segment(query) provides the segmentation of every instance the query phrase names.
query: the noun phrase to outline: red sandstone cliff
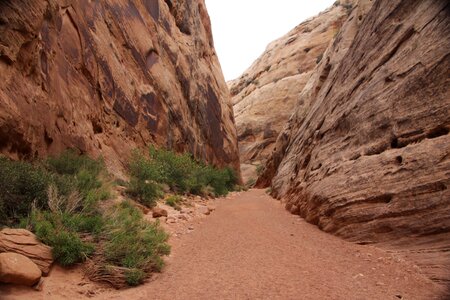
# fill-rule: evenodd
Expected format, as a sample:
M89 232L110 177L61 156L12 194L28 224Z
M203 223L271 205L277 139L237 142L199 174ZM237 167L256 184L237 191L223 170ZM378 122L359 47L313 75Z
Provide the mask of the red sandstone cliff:
M239 163L233 113L229 95L214 48L209 18L203 0L189 0L175 1L167 0L115 1L19 0L21 1L0 1L0 152L16 158L32 158L58 152L67 147L74 147L85 153L103 155L110 169L119 171L132 148L155 144L181 151L190 151L197 157L219 165L232 165L238 169Z

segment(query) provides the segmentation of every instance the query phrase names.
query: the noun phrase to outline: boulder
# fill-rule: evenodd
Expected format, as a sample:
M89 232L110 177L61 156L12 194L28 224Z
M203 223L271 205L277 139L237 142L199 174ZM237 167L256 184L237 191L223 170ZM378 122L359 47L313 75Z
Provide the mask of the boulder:
M159 207L155 207L154 209L153 207L153 212L152 214L154 218L165 217L169 216L168 215L168 214L167 210L163 209Z
M48 274L53 261L53 255L52 257L51 247L45 245L38 240L34 234L27 230L23 229L16 229L6 228L0 231L0 252L10 252L20 254L32 260L39 268L42 272L44 276Z
M10 283L22 285L32 286L39 282L41 277L42 273L38 266L26 256L16 253L6 252L4 253L0 253L0 282L6 283Z

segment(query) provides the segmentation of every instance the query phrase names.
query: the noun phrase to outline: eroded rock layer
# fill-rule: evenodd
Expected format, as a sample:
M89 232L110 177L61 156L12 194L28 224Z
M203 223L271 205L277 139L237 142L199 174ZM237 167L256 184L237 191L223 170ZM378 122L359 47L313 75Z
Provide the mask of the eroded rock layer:
M245 163L265 161L272 151L276 138L291 114L298 100L298 95L303 89L316 65L320 62L321 58L329 43L339 30L351 10L351 4L346 1L341 1L339 5L335 5L317 16L302 23L284 36L268 45L266 50L240 78L229 82L235 113L241 161Z
M354 8L349 18L326 52L301 94L299 104L278 138L274 151L259 181L258 186L272 185L274 195L286 202L286 208L326 231L359 243L375 243L402 253L414 261L433 279L449 284L450 278L450 147L450 3L444 0L426 0L422 1L388 0L367 1L361 0Z
M233 113L228 90L214 49L209 18L203 0L170 0L110 1L30 0L10 1L0 1L0 151L16 158L32 158L58 152L68 147L77 148L81 152L104 156L109 168L118 171L133 148L154 144L182 151L190 151L197 157L219 165L232 165L238 168L237 145Z

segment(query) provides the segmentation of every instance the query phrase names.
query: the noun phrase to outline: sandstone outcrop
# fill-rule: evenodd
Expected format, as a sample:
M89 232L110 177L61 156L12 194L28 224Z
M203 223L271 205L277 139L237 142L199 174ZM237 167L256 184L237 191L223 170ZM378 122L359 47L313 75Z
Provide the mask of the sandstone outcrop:
M6 283L10 283L22 285L31 286L39 282L41 275L41 271L35 263L25 256L15 253L0 253L0 282Z
M348 19L326 52L300 95L295 111L278 137L274 151L257 183L258 187L272 185L273 195L285 201L287 209L326 231L358 243L377 244L401 253L418 264L427 275L439 282L450 284L450 194L449 190L450 150L450 7L448 1L362 0L354 6Z
M241 162L247 164L251 163L256 164L265 161L273 149L277 136L292 113L293 109L298 101L298 95L303 89L314 69L319 62L329 43L337 33L349 14L351 5L348 1L341 1L340 5L336 5L316 16L302 23L284 36L268 45L265 51L241 77L228 83L231 91L237 127ZM255 173L255 169L244 165L244 169L252 169L251 173Z
M197 157L220 166L231 165L238 169L239 163L233 113L229 93L214 49L209 17L203 0L182 0L102 1L28 0L10 1L0 1L0 152L14 158L29 159L57 153L66 148L75 148L84 153L103 156L109 169L117 174L133 148L154 144L180 151L189 151Z
M10 252L20 254L32 260L39 268L42 272L43 275L47 275L50 271L51 266L53 262L53 258L50 246L45 245L38 240L34 234L24 229L14 229L6 228L0 231L0 253L5 252Z

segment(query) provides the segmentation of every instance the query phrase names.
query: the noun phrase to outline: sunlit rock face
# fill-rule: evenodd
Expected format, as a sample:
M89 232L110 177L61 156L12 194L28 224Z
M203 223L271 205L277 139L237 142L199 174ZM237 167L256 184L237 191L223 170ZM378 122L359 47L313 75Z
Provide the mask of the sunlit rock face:
M100 1L30 0L0 1L0 151L12 157L21 158L33 158L59 152L68 147L77 149L81 152L103 156L111 170L120 171L132 148L154 144L181 151L190 151L197 157L221 166L228 165L239 167L234 119L230 97L214 48L209 17L203 0L184 0Z
M450 76L450 14L448 1L440 0L409 1L403 0L379 0L375 1L361 1L353 7L349 17L329 47L300 94L295 109L278 138L265 170L258 180L258 186L272 186L273 194L285 202L287 209L326 231L359 243L374 243L401 253L418 264L427 275L436 280L448 284L450 279L450 193L448 188L450 183Z
M338 32L351 10L347 5L348 1L343 1L339 5L335 5L318 15L302 23L284 36L268 45L265 51L242 76L235 80L228 82L232 95L237 127L241 162L257 164L265 161L273 149L276 138L291 114L299 99L298 95L303 89L332 39Z

